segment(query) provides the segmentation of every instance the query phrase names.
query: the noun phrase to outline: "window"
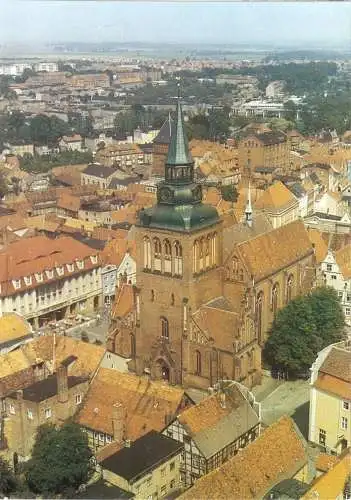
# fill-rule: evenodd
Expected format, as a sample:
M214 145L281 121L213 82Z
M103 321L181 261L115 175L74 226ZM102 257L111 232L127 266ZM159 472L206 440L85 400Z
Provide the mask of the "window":
M174 461L170 463L170 471L173 471L175 468L175 462Z
M35 273L35 277L37 282L42 282L43 280L43 274L41 273Z
M15 413L15 406L13 404L9 404L9 413L14 415Z
M154 302L155 298L155 295L154 290L151 290L150 298L151 302Z
M84 267L84 261L82 260L78 260L77 263L78 269L83 269Z
M56 271L58 275L58 276L62 276L64 273L64 267L62 266L58 266L60 267L56 267Z
M20 279L18 280L13 280L12 282L15 289L19 289L21 286L21 281Z
M91 256L90 257L92 264L97 264L97 256L95 255Z
M74 266L73 264L69 264L68 263L67 268L69 272L73 272L74 270Z
M326 431L323 429L319 429L319 444L322 444L320 445L325 446L326 442Z
M33 414L32 410L28 409L27 411L27 415L28 419L33 420Z
M172 430L168 429L170 430L167 430L167 436L172 438L173 436Z
M111 443L112 441L112 440L111 436L107 435L106 437L106 441L107 443Z
M343 409L345 410L349 410L349 408L350 406L348 401L343 401Z
M165 477L166 473L166 469L164 466L161 470L161 477Z
M45 408L45 418L48 419L52 416L52 413L51 408L47 408L46 410Z
M54 277L54 273L53 270L46 270L46 274L48 278L48 279L52 279Z
M277 283L275 283L272 289L272 310L275 317L278 308L279 298L279 284Z
M342 417L341 421L341 425L342 429L347 430L348 426L348 419L346 417Z
M169 338L169 325L168 321L165 317L161 317L161 337L168 340Z
M174 479L170 482L170 489L173 489L174 488L176 483Z
M327 264L327 265L326 268L327 266L327 271L332 271L332 264Z
M293 297L293 292L294 276L291 274L290 274L287 281L286 299L287 303L290 302Z
M28 276L24 277L25 286L26 285L28 286L32 284L32 280L31 276Z
M81 403L82 399L81 394L77 394L75 398L75 401L77 405Z
M351 314L351 308L346 307L345 310L345 314L346 316L350 316Z
M174 306L175 302L175 297L173 293L171 295L171 306Z
M182 270L183 272L182 263L182 247L181 245L177 240L174 245L175 252L174 269L174 274L178 276L182 276Z
M151 244L149 238L145 237L143 241L144 245L144 268L147 269L151 269Z
M173 272L172 271L172 252L171 245L169 241L170 240L165 240L164 245L164 272L169 273Z
M330 277L334 280L336 280L337 279L336 275L333 275Z
M257 327L258 341L260 342L262 341L263 327L263 305L264 297L263 292L261 292L257 295L256 306L256 313Z
M201 353L199 351L195 351L195 371L196 375L200 375L201 373Z

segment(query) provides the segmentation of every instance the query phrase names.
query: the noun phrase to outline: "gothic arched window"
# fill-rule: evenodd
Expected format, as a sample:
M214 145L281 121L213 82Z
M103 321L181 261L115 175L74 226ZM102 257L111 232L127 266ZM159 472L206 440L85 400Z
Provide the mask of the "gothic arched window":
M210 266L210 245L211 241L210 236L207 236L206 240L204 241L205 247L205 266L206 268Z
M213 233L211 240L212 244L211 252L212 256L212 265L216 265L217 263L217 233Z
M161 337L165 339L169 340L169 323L166 317L161 317Z
M195 352L195 373L196 375L200 375L201 373L201 354L197 349Z
M143 241L144 251L144 269L151 269L151 245L150 241L148 237L144 237Z
M164 272L169 273L173 272L172 271L172 253L171 244L167 238L164 242Z
M203 270L204 266L204 240L202 237L199 242L199 269L200 271Z
M259 292L256 299L256 312L257 332L258 340L259 344L262 340L263 326L263 310L264 296L263 292Z
M274 317L276 315L279 304L279 284L277 283L275 283L272 289L272 309Z
M195 275L198 271L198 267L199 249L199 244L197 240L196 239L193 245L193 272Z
M154 238L153 242L154 246L154 269L158 271L161 271L161 258L162 254L161 241L158 239L160 238Z
M287 303L290 302L293 297L294 275L290 274L287 281L286 299Z
M174 262L174 274L180 276L182 276L183 270L183 266L182 247L181 245L177 240L174 244L175 255Z

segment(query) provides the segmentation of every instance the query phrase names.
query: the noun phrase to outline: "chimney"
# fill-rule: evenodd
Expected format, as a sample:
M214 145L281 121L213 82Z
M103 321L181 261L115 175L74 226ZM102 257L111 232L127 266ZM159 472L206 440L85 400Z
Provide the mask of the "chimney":
M68 400L68 370L66 365L62 364L61 363L57 370L56 374L57 380L57 386L58 402L63 403L67 402Z
M123 442L126 436L126 410L124 406L120 402L116 402L113 406L112 415L113 438L116 442L121 443Z

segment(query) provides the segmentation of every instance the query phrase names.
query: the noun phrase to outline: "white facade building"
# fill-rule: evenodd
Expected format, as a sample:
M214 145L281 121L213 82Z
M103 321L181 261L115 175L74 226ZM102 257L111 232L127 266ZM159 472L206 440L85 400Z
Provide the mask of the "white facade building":
M321 276L324 281L325 285L334 288L337 292L343 308L346 323L351 326L351 244L350 244L333 253L330 249L320 267Z

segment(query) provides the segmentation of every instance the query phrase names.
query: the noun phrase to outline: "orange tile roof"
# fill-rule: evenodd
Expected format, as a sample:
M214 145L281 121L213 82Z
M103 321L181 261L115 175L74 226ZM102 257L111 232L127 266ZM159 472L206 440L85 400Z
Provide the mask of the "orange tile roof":
M351 465L351 459L350 450L348 450L347 454L330 469L316 480L308 491L300 500L310 500L318 498L322 500L330 500L340 498L344 498L344 488L350 477Z
M138 207L133 204L134 205L129 205L116 211L111 212L111 218L113 222L119 223L124 222L128 222L132 224L136 224L137 218Z
M119 290L112 309L111 314L112 319L122 318L124 317L133 310L134 304L133 286L129 284L123 283Z
M107 264L119 266L121 263L127 251L128 247L128 241L124 238L115 238L109 241L108 241L104 249L101 253L101 259L104 265L109 265Z
M31 328L28 322L22 317L14 313L5 314L0 317L0 343L5 343L11 341L18 340L30 334L31 332Z
M315 388L331 394L337 395L338 397L343 398L347 400L351 399L351 383L331 376L323 373L320 373L314 385Z
M40 360L48 362L48 365L52 367L54 352L54 340L56 341L55 354L56 366L69 356L74 356L78 359L69 367L69 374L77 376L88 376L92 378L98 369L106 351L104 347L88 343L66 336L56 336L55 340L53 335L42 336L23 346L21 349L27 358L33 362Z
M344 279L350 279L351 277L351 244L349 244L335 252L335 259L343 276Z
M119 401L125 408L127 413L126 432L127 439L135 440L151 430L161 431L165 426L166 416L175 416L184 398L184 390L159 381L151 381L144 378L110 369L100 368L92 382L86 397L76 419L80 425L90 429L113 435L112 414L114 404Z
M279 228L260 235L248 241L238 244L237 249L249 272L253 277L257 281L269 276L305 257L313 254L313 248L306 229L302 221L294 221Z
M324 260L327 254L328 250L328 246L322 236L322 234L319 230L312 228L307 227L307 233L310 240L314 248L316 259L316 263L319 264Z
M291 418L284 416L265 430L260 436L222 466L197 480L193 487L180 496L181 500L218 499L261 499L274 486L284 479L293 477L307 463L307 457L303 441L300 437Z
M203 305L192 315L193 322L208 338L212 337L215 341L217 347L227 351L232 352L233 348L233 342L234 334L238 326L238 318L237 314L231 311L209 306ZM218 325L222 325L220 329L218 329Z
M79 212L78 211L80 207L80 200L79 198L68 193L62 193L59 197L57 201L57 207L60 208L75 212Z
M221 420L226 416L230 414L233 410L242 405L245 399L239 390L236 385L232 385L226 393L226 398L225 407L221 402L220 396L218 393L211 396L207 397L199 403L194 406L184 410L178 418L178 420L181 424L185 425L188 432L192 435L194 435L204 430L209 429L216 425Z
M323 373L340 379L345 381L351 383L351 351L337 346L333 346L324 361L319 370L319 373Z
M294 202L297 203L296 199L291 192L281 181L277 181L267 189L264 192L260 198L256 201L254 205L256 209L265 209L269 210L283 208L290 204Z
M31 238L26 239L26 245L23 245L23 241L16 241L8 245L6 249L0 252L0 283L2 284L0 294L5 295L16 293L37 286L42 286L42 284L57 280L68 275L74 275L81 271L74 264L74 270L70 273L65 265L74 263L78 260L83 260L85 270L94 268L100 266L100 261L98 256L97 262L93 263L90 257L97 256L96 251L84 244L72 238L65 236L55 239L48 238L44 236L36 236ZM11 280L21 279L21 287L15 289ZM34 275L36 273L43 273L43 281L38 283ZM32 284L26 285L22 278L32 276ZM43 272L47 270L55 270L51 279ZM63 274L59 275L55 268L63 266L64 270Z
M319 471L327 472L330 469L337 463L339 459L337 456L333 455L329 455L325 453L320 453L317 458L315 465L316 469Z

